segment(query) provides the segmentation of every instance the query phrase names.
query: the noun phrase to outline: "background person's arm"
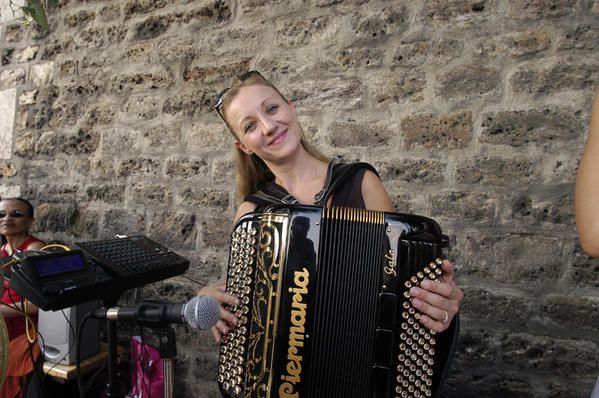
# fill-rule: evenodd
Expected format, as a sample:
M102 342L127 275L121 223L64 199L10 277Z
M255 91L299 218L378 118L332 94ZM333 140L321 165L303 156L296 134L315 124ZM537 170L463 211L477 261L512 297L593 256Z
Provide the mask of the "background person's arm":
M589 255L595 257L599 257L599 89L597 92L592 110L586 145L579 166L576 182L575 201L576 225L579 237L583 250Z

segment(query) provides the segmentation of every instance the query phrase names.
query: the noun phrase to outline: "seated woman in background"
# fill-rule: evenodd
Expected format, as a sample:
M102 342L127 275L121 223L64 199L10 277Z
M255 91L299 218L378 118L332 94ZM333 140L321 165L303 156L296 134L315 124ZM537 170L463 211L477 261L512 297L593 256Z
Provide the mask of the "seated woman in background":
M596 94L590 120L587 140L583 155L580 161L576 183L575 200L576 224L579 237L583 250L590 256L595 257L599 257L599 89Z
M27 330L28 326L23 312L30 316L31 320L35 323L38 310L36 306L24 299L15 290L8 288L8 280L3 280L4 288L0 306L0 312L7 326L10 341L9 348L9 363L6 381L0 393L1 398L23 397L27 377L34 369L34 362L39 356L39 347L35 339L35 329ZM34 221L34 208L30 202L21 198L3 198L0 202L0 232L6 241L0 248L2 257L11 257L17 252L29 250L39 250L46 244L28 233Z

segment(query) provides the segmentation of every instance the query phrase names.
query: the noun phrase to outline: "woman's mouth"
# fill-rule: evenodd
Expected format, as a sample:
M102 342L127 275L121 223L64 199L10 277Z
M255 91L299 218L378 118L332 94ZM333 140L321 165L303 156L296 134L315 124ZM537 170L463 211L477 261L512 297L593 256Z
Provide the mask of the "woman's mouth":
M286 136L288 132L288 130L286 129L276 134L274 138L269 141L268 145L275 145L281 142Z

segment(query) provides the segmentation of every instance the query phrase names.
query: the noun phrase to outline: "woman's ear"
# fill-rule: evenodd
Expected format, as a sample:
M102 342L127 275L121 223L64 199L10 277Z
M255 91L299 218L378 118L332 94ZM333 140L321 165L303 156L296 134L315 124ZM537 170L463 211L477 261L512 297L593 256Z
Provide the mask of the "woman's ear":
M253 152L252 150L248 148L237 140L235 140L234 143L237 148L249 155L253 154Z

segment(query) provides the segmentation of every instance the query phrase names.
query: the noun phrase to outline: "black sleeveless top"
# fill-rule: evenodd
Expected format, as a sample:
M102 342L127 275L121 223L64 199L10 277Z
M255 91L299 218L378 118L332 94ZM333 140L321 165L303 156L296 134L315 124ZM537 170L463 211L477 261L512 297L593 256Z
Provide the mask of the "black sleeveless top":
M324 206L332 196L331 206L338 206L358 208L365 208L361 187L364 174L368 169L378 175L376 169L368 163L354 163L348 164L338 163L331 161L328 168L324 187L315 197L314 205L320 206ZM244 201L248 201L258 205L256 211L260 211L269 205L276 204L296 204L299 202L281 186L272 181L268 181L260 187L259 191L244 198Z

